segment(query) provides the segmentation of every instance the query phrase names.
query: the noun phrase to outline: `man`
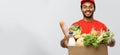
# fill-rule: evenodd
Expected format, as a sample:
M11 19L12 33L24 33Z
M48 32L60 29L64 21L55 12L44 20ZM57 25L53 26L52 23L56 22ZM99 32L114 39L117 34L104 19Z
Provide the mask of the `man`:
M83 14L83 18L80 20L72 24L75 25L76 25L76 24L80 26L82 29L82 34L85 33L87 34L90 33L93 28L95 28L93 29L97 31L95 32L97 32L101 31L99 30L106 31L108 30L106 26L105 27L105 23L104 25L103 23L99 21L94 19L93 15L95 11L96 8L94 0L82 0L81 3L81 10ZM67 44L69 37L65 37L65 38L61 40L61 45L63 48L67 48ZM108 44L108 46L112 46L110 47L114 46L115 42L114 38L113 40L112 38L111 40Z

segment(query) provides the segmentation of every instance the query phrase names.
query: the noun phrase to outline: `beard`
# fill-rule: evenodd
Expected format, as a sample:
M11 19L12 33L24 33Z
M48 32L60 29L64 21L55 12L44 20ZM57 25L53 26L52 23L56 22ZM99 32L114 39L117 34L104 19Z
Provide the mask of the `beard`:
M93 17L94 12L88 11L84 11L86 12L82 12L84 17L89 19ZM88 12L92 13L88 16L84 13Z

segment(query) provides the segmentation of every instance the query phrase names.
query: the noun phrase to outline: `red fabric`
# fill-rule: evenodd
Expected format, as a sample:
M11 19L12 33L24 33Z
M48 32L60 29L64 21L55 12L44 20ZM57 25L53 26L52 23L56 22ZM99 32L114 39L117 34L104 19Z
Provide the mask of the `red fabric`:
M90 2L94 4L95 6L95 4L94 0L82 0L81 3L82 4L86 2Z
M87 34L91 32L93 26L95 30L98 31L102 30L105 31L107 30L107 27L101 22L96 20L90 21L92 22L87 22L82 19L83 20L81 20L77 22L73 23L73 25L77 25L76 24L80 26L82 29L82 33L86 33Z

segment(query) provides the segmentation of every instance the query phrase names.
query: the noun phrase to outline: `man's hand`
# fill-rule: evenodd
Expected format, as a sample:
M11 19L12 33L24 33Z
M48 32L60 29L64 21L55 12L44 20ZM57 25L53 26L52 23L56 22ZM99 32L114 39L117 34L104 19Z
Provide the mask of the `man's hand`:
M68 44L69 37L64 37L60 42L61 46L64 48L68 48L67 44Z
M115 43L115 39L111 39L108 43L108 46L113 47L114 47Z

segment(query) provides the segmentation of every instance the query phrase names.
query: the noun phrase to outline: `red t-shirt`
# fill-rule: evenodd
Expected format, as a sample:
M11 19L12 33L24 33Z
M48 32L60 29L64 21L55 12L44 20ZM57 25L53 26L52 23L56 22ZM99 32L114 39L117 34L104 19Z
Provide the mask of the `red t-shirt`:
M106 25L101 22L96 20L90 21L92 22L87 22L82 19L83 20L79 20L78 22L73 23L73 25L77 25L75 24L79 25L82 29L82 33L86 33L86 34L90 33L93 27L94 27L94 30L99 31L101 30L106 31L107 29L107 27L105 26Z

